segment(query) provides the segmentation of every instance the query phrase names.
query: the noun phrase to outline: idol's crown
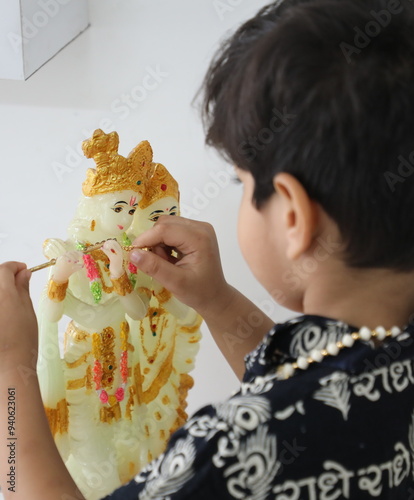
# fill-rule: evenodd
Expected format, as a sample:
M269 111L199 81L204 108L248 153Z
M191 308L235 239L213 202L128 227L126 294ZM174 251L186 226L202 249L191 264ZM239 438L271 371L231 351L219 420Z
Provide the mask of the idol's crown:
M145 193L139 204L139 208L144 209L159 199L170 196L179 201L179 190L177 181L173 178L165 166L159 163L152 163L147 173L148 177Z
M89 197L101 194L119 191L130 190L134 191L139 194L144 195L146 187L146 180L148 176L148 172L152 167L153 151L148 141L143 141L136 146L126 158L118 154L119 138L117 132L112 132L108 134L104 133L101 129L96 129L91 138L83 142L82 148L85 156L94 159L96 165L96 169L91 168L87 170L86 180L84 181L82 190L84 195Z

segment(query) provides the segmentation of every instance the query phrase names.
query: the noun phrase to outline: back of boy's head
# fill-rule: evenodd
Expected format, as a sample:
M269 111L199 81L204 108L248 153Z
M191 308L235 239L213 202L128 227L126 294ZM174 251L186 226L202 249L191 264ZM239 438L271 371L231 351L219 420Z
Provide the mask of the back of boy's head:
M312 199L316 200L338 225L346 245L345 260L348 265L356 267L386 267L401 271L414 270L414 0L286 0L268 6L240 28L224 45L213 62L205 79L204 116L207 132L207 143L213 145L238 167L251 172L255 181L254 200L259 208L274 192L273 177L279 172L287 172L295 176L303 185Z

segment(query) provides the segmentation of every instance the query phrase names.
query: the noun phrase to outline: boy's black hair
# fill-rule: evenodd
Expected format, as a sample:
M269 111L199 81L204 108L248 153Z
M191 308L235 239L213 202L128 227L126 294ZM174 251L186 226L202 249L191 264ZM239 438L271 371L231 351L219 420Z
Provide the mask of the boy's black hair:
M274 192L272 179L279 172L289 172L301 182L312 199L316 200L338 225L346 247L345 257L348 265L356 267L383 267L403 271L414 270L414 0L286 0L267 6L238 30L223 46L213 61L204 83L203 117L207 132L207 143L214 146L229 160L240 168L251 172L255 181L254 201L259 208Z

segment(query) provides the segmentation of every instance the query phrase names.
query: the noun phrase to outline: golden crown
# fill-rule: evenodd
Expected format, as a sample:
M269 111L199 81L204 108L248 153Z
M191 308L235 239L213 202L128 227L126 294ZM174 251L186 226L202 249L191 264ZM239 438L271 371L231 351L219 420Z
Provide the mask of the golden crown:
M126 158L118 154L119 137L116 131L109 134L104 133L101 129L96 129L91 138L83 142L82 147L84 154L87 158L93 158L96 165L96 169L88 169L85 180L82 187L83 194L89 197L100 194L126 190L132 190L139 194L144 195L146 188L147 173L152 164L153 152L151 147L148 141L143 141L136 146Z
M144 209L156 201L170 195L179 201L179 189L177 181L173 178L165 166L159 163L152 163L150 169L147 174L146 188L143 197L138 204L139 208Z

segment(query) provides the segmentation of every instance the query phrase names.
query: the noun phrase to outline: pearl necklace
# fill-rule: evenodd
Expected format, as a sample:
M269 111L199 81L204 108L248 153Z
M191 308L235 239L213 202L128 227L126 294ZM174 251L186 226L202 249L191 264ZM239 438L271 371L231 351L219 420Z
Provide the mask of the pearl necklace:
M395 326L388 330L381 326L379 326L372 330L364 326L357 332L345 334L340 341L334 342L330 342L325 349L321 350L316 349L311 351L308 356L299 356L295 362L291 363L285 363L277 368L277 374L279 379L287 379L294 375L297 369L305 371L312 364L321 362L325 357L332 356L337 356L340 351L345 348L351 348L357 340L365 341L369 341L373 338L383 342L386 338L395 338L401 333L401 329L399 327Z

